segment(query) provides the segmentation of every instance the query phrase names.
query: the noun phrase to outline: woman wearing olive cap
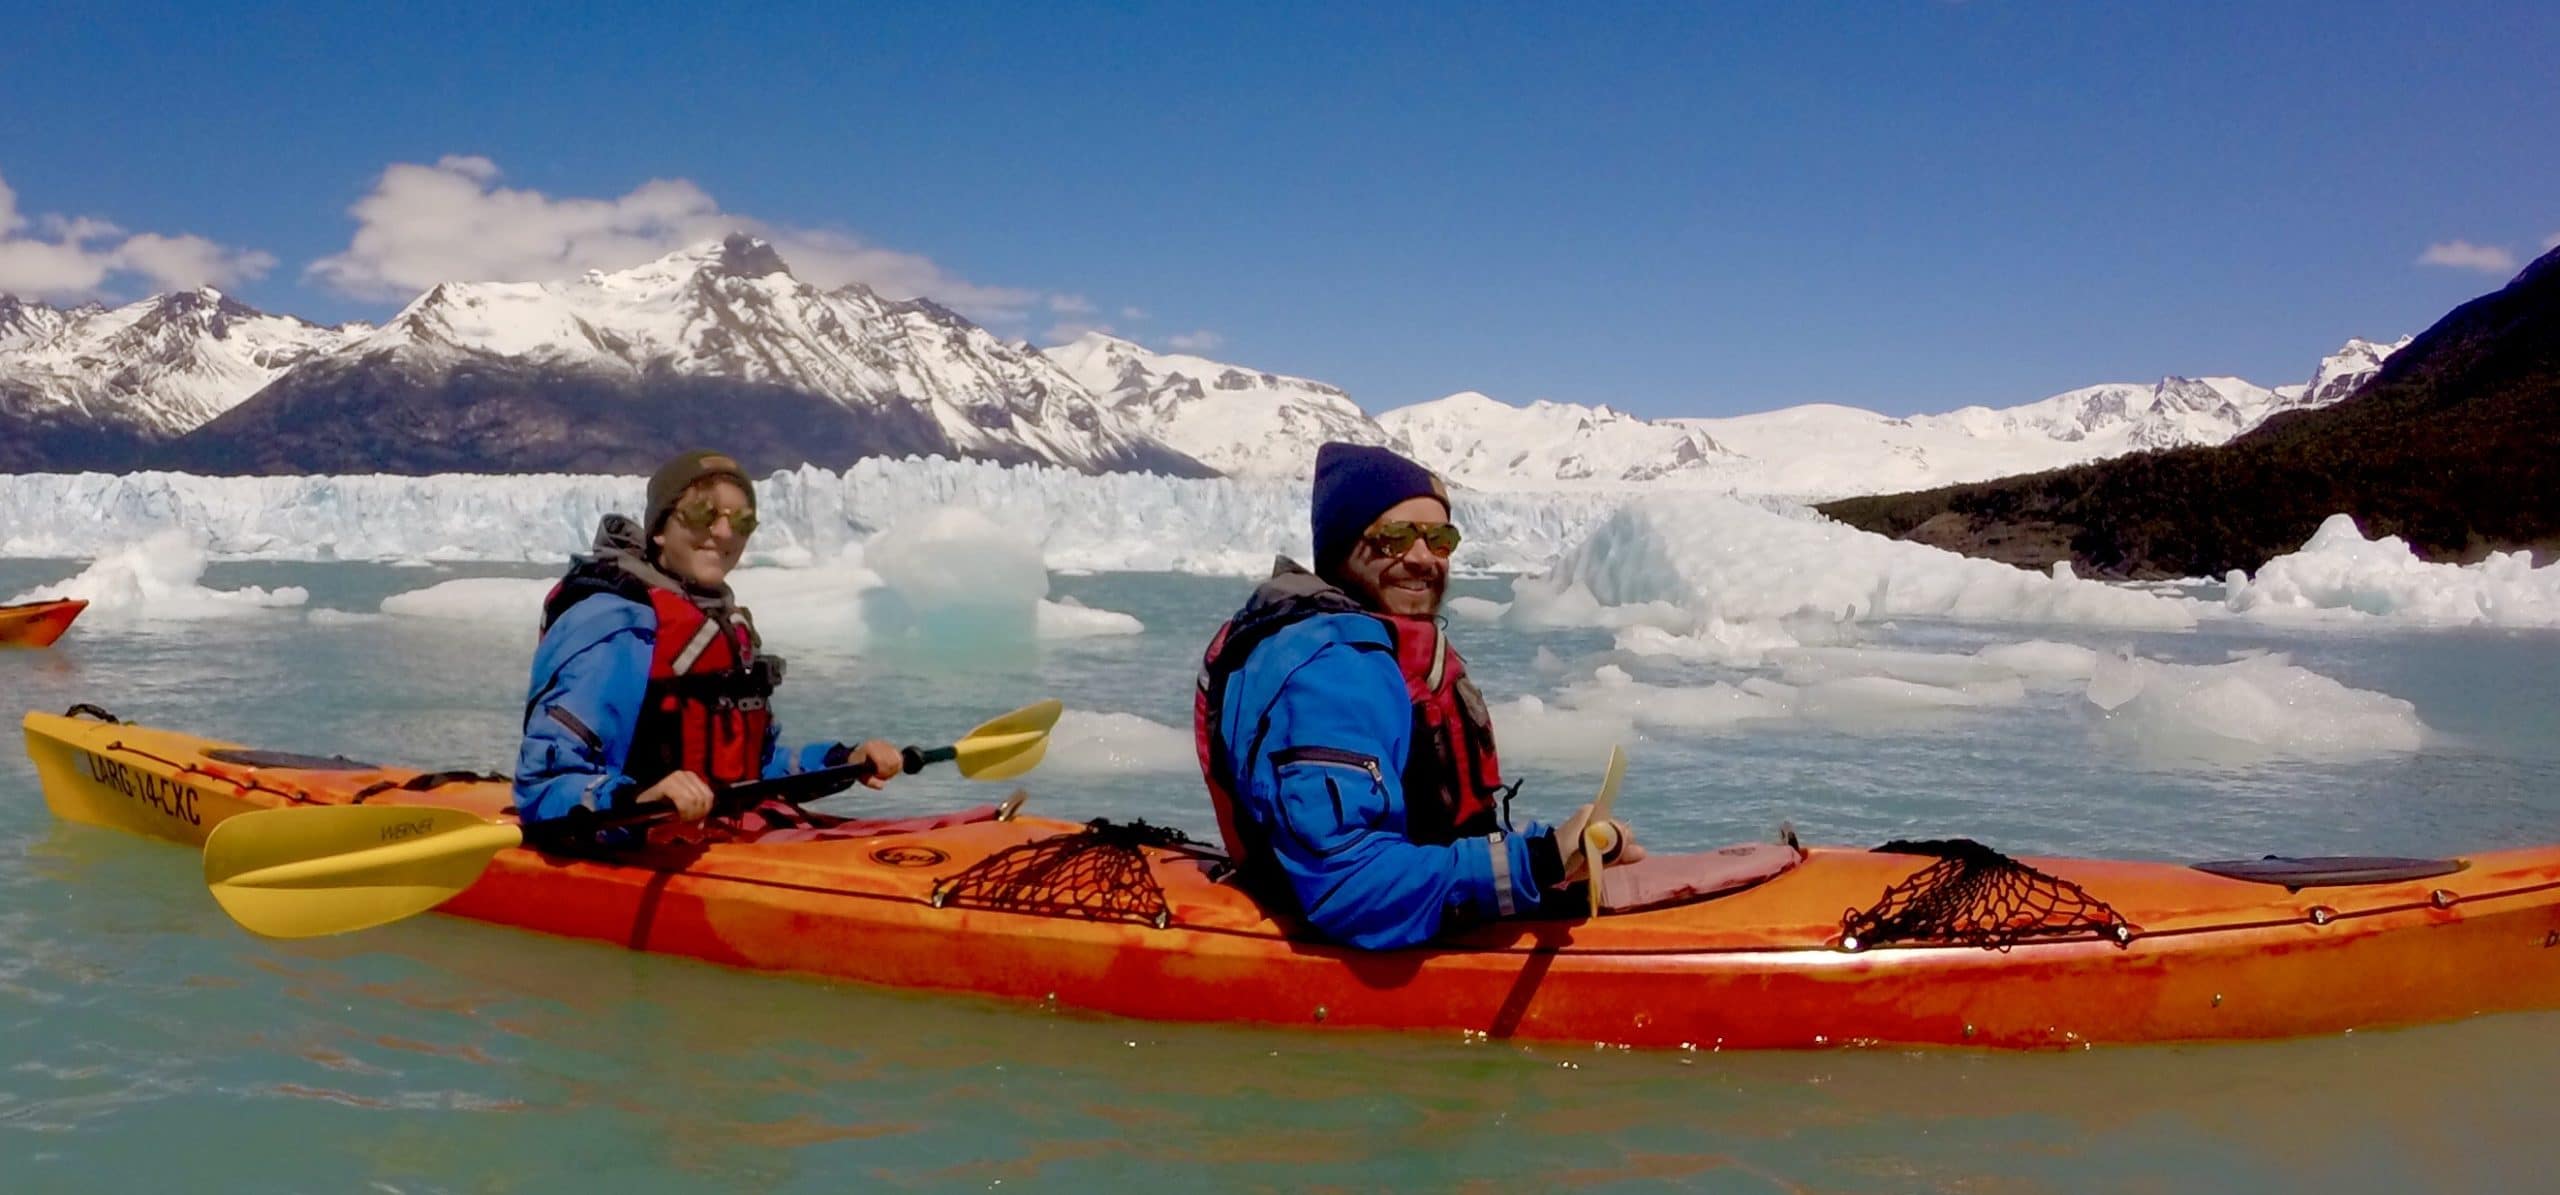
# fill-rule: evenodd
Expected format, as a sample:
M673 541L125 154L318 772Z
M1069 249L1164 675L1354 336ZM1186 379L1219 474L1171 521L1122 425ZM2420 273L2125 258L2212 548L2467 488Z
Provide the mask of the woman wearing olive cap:
M527 822L663 798L689 823L709 814L719 788L863 759L875 769L867 783L876 788L900 771L899 754L882 739L851 746L827 741L783 751L769 702L782 673L781 660L764 655L750 619L726 583L757 523L752 483L733 457L696 450L671 459L648 480L645 521L609 514L599 527L592 554L578 558L545 603L542 637L535 654L515 784L517 812Z

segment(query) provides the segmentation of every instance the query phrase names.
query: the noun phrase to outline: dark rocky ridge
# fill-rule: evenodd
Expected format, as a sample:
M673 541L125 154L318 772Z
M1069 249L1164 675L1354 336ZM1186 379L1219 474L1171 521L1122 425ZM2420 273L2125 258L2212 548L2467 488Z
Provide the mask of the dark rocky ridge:
M765 470L811 465L838 469L872 456L960 455L921 404L849 408L826 397L776 386L662 372L635 378L492 358L424 372L384 354L296 370L198 430L144 456L145 466L214 474L465 473L647 473L677 445L716 444ZM1123 469L1199 475L1199 463L1169 452L1163 457L1113 462ZM1027 464L1028 451L1017 460L980 452L978 458Z
M1821 511L1860 528L2035 568L2066 558L2086 575L2122 577L2218 576L2298 549L2329 514L2349 512L2368 536L2399 535L2430 560L2471 561L2493 550L2560 552L2560 249L2527 266L2507 287L2456 308L2394 355L2354 395L2330 407L2281 413L2227 445L2149 452L2061 470L1913 493L1844 499L1823 505Z

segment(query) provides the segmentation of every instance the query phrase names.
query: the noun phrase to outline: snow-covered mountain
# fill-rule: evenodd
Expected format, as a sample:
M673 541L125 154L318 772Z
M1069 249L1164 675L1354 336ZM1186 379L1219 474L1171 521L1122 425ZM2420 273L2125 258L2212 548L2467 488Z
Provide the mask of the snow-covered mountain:
M1641 483L1814 497L1908 490L2040 470L2146 449L2226 442L2280 411L2328 405L2348 395L2401 345L2351 340L2305 383L2270 389L2225 376L2086 387L2018 406L1896 418L1847 407L1812 405L1731 418L1645 420L1610 408L1541 401L1517 408L1471 391L1369 417L1340 387L1092 335L1046 350L1008 342L928 300L890 301L858 285L825 292L797 278L765 241L732 235L633 268L551 283L444 283L422 294L383 325L330 328L256 311L208 288L115 307L58 308L0 296L0 471L169 465L209 472L644 471L673 439L722 443L764 467L841 466L863 457L936 455L1077 469L1303 478L1318 444L1334 438L1396 447L1473 488L1609 488Z
M2031 403L2000 409L1971 406L1947 413L1912 417L1914 425L1946 427L1984 438L2042 440L2088 447L2101 455L2195 444L2220 444L2253 426L2279 405L2279 392L2231 377L2184 378L2167 377L2152 385L2106 384L2073 390Z
M1935 425L1835 404L1806 404L1747 416L1666 421L1714 435L1738 457L1695 483L1705 488L1809 498L1898 491L2037 470L2081 448L2033 435L1986 434L1952 425Z
M2404 336L2388 345L2357 338L2351 339L2336 353L2325 358L2309 383L2296 394L2276 405L2278 410L2325 407L2347 397L2373 377L2392 354L2409 345L2415 337Z
M1302 478L1310 472L1318 444L1337 440L1411 450L1365 413L1337 386L1181 354L1159 353L1123 339L1096 332L1044 351L1048 358L1119 413L1173 447L1225 473L1242 477Z
M51 336L75 315L45 304L23 301L12 295L0 294L0 354L6 354L27 344ZM99 309L93 306L80 309L81 314L92 313Z
M573 282L445 284L429 291L347 352L360 358L388 354L448 367L482 356L638 378L659 373L728 379L825 396L849 408L911 406L926 414L960 456L1028 460L1100 472L1163 455L1149 436L1108 411L1045 356L1021 350L930 300L887 301L858 283L827 293L795 277L769 243L735 234L626 271L590 273Z
M1616 484L1711 477L1719 464L1732 461L1734 454L1705 431L1668 421L1649 421L1607 407L1540 401L1517 408L1470 390L1380 415L1379 424L1412 445L1421 461L1452 479L1478 486L1549 482Z
M8 379L19 414L40 413L130 431L145 440L165 440L184 434L243 401L290 368L372 331L367 326L322 327L288 316L268 315L209 288L165 294L110 309L92 305L66 310L0 296L0 376Z
M2355 340L2323 362L2311 383L2270 389L2234 377L2165 378L2155 384L2097 384L2008 408L1967 407L1952 412L1896 418L1853 407L1811 404L1734 417L1645 420L1608 409L1547 402L1514 407L1472 392L1383 413L1377 422L1411 442L1425 463L1464 483L1490 489L1526 486L1579 488L1632 481L1809 498L1896 492L2033 472L2144 450L2227 442L2279 411L2332 403L2349 394L2398 346Z
M646 468L672 438L711 439L765 465L842 464L870 455L935 455L1060 466L1085 472L1129 470L1200 474L1208 470L1113 412L1043 355L1009 343L929 300L889 301L858 285L825 292L795 277L769 243L735 234L631 269L545 283L446 283L428 290L374 332L304 365L182 445L176 460L192 467L290 472L360 469L371 455L388 471ZM387 425L420 424L393 437Z

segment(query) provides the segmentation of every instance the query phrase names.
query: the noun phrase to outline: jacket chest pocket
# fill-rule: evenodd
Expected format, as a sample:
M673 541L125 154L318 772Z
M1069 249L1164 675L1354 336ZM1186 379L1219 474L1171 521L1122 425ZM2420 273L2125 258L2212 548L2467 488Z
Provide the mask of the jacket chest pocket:
M1402 830L1393 817L1382 768L1375 756L1327 747L1291 747L1272 754L1277 794L1276 806L1280 828L1309 853L1328 856L1347 847L1365 831L1377 829Z

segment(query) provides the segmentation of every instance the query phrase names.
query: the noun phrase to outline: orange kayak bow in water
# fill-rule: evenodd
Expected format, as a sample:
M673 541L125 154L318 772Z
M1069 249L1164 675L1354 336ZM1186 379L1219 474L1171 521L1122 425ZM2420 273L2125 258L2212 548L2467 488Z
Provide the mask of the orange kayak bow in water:
M0 607L0 646L48 647L58 640L88 605L85 600L63 599Z
M299 916L318 900L344 925L264 932L322 932L383 922L432 905L462 917L736 966L1160 1020L1398 1030L1696 1049L1925 1044L2010 1048L2298 1036L2560 1006L2560 845L2488 852L2447 860L2309 860L2197 865L2002 856L1969 843L1892 844L1892 849L1729 847L1754 861L1738 882L1642 893L1627 912L1502 921L1424 949L1371 953L1325 945L1270 917L1229 879L1217 854L1160 828L1015 817L841 824L818 838L598 849L515 824L507 783L330 758L277 755L142 726L31 712L23 729L54 815L201 847L227 819L280 808L257 849L207 852L208 879L243 924ZM359 832L315 864L311 842Z

